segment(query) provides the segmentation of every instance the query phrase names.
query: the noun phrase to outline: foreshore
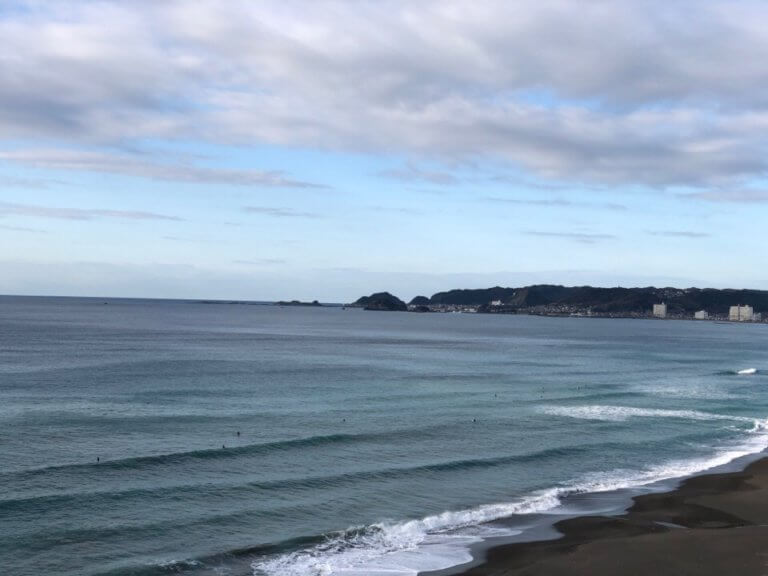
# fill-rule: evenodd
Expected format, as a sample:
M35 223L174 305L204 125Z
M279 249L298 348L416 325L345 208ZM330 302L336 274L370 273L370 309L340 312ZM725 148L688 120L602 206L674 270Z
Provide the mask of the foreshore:
M616 516L584 516L561 521L554 526L563 535L560 539L509 544L490 549L485 562L464 572L462 576L598 576L695 575L700 576L729 574L764 576L768 573L768 456L751 464L740 472L704 475L688 478L674 491L638 496L625 514Z

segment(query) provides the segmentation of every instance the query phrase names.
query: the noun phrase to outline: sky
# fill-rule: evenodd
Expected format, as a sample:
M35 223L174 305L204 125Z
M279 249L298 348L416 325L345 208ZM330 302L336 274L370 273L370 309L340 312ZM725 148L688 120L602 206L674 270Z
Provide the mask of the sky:
M219 0L0 1L0 293L259 300L294 299L345 302L385 289L405 299L448 289L547 283L610 286L700 286L768 289L768 270L762 263L768 207L768 26L768 3L738 1L559 1L262 1Z

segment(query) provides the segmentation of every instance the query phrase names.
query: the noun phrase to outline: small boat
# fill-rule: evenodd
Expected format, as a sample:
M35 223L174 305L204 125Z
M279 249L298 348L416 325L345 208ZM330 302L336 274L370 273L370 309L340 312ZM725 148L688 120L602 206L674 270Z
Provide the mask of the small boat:
M743 369L738 371L737 374L740 375L753 375L757 373L757 369L755 368L746 368L748 369Z

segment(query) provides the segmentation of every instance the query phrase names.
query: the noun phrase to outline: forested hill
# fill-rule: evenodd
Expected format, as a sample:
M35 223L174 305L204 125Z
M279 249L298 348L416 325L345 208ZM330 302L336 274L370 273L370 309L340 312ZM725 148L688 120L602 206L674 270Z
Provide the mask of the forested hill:
M519 288L456 289L434 294L429 300L429 305L481 306L500 301L502 306L509 308L530 308L540 306L566 306L578 308L590 308L596 312L647 312L654 304L665 302L670 312L692 313L698 310L705 310L715 314L727 314L729 307L738 304L754 306L755 311L768 311L768 291L740 289L708 289L690 288L686 289L649 287L641 288L600 288L588 286L570 287L555 285L535 285Z

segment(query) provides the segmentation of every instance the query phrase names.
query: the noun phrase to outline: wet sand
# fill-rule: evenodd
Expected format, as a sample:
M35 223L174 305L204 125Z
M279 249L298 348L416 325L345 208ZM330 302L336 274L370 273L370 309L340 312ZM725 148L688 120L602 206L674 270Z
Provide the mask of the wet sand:
M622 516L587 516L563 520L555 526L564 536L556 540L510 544L490 549L486 562L465 572L463 576L566 576L717 575L768 576L768 457L750 464L743 472L699 476L688 479L675 491L636 497L633 506Z

